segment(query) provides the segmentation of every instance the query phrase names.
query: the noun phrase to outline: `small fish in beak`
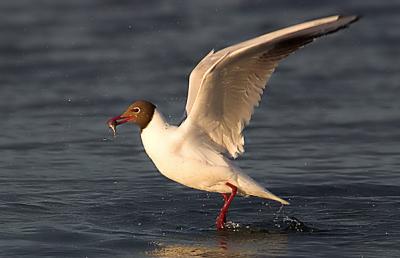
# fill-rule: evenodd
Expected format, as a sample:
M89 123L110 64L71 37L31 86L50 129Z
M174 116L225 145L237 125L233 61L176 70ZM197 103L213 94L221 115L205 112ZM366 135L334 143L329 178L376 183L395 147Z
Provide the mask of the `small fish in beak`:
M107 121L107 123L108 127L112 130L114 138L115 136L116 138L116 131L117 121L113 119L111 119Z

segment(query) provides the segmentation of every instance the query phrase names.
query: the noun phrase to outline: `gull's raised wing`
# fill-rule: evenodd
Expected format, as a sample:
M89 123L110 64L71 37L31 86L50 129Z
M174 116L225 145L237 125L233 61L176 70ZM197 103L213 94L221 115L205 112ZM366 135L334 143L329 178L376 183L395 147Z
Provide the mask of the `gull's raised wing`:
M249 124L254 107L258 105L267 82L277 65L279 61L306 44L311 42L316 38L336 31L347 26L359 18L356 16L332 16L299 24L260 36L255 38L223 49L215 53L211 52L195 67L190 76L188 97L186 107L187 118L185 122L204 132L220 147L234 157L244 152L244 138L242 134L245 125Z

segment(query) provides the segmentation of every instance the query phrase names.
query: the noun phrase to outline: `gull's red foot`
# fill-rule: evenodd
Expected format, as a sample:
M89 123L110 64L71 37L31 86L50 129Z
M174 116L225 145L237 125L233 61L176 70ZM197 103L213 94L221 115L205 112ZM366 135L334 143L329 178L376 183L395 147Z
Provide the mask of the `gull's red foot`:
M226 183L226 185L230 187L232 190L232 191L228 198L228 194L224 193L222 193L224 200L224 204L216 220L216 224L217 230L221 230L225 227L226 219L226 215L230 205L237 192L237 187L229 183Z

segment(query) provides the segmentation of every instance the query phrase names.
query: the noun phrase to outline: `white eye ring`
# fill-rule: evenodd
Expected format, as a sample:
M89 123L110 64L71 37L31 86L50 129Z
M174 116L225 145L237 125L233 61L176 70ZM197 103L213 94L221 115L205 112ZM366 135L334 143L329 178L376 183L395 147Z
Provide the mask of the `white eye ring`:
M131 110L135 113L139 113L140 112L140 108L139 107L135 107Z

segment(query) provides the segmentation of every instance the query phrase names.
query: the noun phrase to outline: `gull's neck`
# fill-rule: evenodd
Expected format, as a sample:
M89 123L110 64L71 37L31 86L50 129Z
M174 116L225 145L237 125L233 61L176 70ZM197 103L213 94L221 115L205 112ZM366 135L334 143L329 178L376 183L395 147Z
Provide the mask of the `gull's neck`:
M150 121L147 126L141 131L142 137L146 135L151 134L158 132L159 133L169 128L170 126L166 121L163 115L156 109L155 108L154 113L152 118Z
M170 129L171 127L166 121L162 114L155 108L153 116L151 120L145 128L141 131L141 137L144 148L146 152L156 165L158 158L157 158L160 154L160 150L165 144L170 135Z

